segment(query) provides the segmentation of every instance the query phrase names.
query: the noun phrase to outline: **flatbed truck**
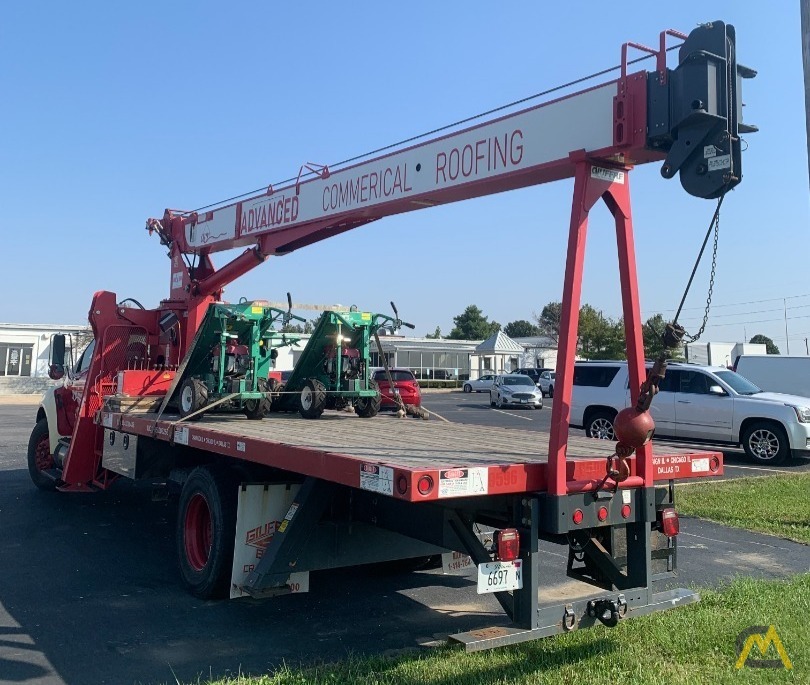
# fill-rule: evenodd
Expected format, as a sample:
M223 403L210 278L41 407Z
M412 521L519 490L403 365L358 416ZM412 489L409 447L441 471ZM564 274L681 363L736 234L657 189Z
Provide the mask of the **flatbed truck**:
M734 28L716 21L686 35L664 30L657 49L625 43L619 79L337 169L307 163L294 183L206 211L166 213L146 225L170 251L170 296L152 310L103 290L95 293L88 316L95 338L73 369L55 353L51 376L68 375L67 382L42 398L27 457L32 479L40 489L92 494L124 478L164 483L179 496L176 532L181 582L197 597L264 597L307 590L310 571L463 552L476 567L478 592L493 593L511 622L452 636L468 650L489 648L622 619L697 601L697 593L682 589L655 592L652 582L675 573L678 521L674 506L674 479L722 475L722 454L659 447L646 438L621 455L612 443L568 436L568 424L588 211L602 199L615 219L631 393L636 400L645 373L629 188L632 165L662 160L665 178L680 173L683 187L697 197L718 198L741 181L739 77L754 73L736 63ZM177 386L208 307L221 300L224 286L263 261L393 214L573 176L574 190L562 308L556 386L549 433L378 417L366 419L328 411L316 422L286 413L270 414L261 421L209 411L197 422L176 412ZM565 571L587 590L566 601L540 606L540 540L565 542L569 550ZM656 70L627 73L630 46L652 54ZM676 69L666 67L667 38L683 39ZM217 270L210 255L240 246L246 251Z

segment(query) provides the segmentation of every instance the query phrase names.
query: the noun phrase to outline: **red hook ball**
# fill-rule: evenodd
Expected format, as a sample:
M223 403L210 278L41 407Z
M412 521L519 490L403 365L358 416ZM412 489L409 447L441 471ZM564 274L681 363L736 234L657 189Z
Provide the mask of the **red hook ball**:
M653 435L655 428L655 423L648 411L640 412L634 407L628 407L618 413L614 422L615 435L618 441L635 449L649 442Z

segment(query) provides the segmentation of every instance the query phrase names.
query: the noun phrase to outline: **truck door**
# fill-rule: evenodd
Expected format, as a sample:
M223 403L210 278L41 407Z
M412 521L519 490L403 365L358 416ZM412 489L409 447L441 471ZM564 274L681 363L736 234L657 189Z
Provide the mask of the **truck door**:
M675 397L676 436L680 438L690 438L713 441L730 441L732 432L733 398L725 394L721 395L710 393L710 387L718 384L715 379L702 371L681 369L679 385Z
M659 385L659 392L655 395L650 408L650 413L655 423L655 436L660 437L667 436L672 437L676 436L675 405L675 394L672 388L677 387L678 377L678 370L669 369Z

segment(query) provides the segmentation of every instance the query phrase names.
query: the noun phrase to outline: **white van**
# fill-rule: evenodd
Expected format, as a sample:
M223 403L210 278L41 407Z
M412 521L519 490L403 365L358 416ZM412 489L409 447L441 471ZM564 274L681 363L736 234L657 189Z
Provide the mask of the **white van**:
M736 359L734 370L739 374L766 391L784 393L806 397L810 397L810 356L756 355L742 355Z

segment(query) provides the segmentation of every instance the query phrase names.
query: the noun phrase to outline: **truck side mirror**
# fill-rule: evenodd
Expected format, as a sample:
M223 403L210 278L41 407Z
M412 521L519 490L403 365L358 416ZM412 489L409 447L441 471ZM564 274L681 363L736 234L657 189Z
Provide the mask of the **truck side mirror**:
M59 380L63 378L65 373L66 343L66 336L63 334L54 334L51 339L49 359L48 376L53 380Z
M721 396L726 395L725 390L719 385L714 384L709 386L709 394Z

